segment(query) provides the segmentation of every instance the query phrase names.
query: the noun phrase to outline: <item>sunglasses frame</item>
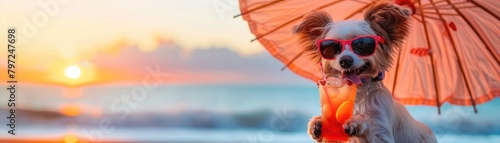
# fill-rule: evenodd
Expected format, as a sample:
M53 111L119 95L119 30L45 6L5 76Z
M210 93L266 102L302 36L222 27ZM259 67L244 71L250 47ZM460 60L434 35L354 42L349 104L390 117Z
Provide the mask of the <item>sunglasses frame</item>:
M332 41L339 42L342 46L341 53L345 50L345 46L348 45L351 47L349 50L360 57L365 57L372 56L375 52L377 49L379 42L383 44L385 44L385 41L383 37L379 36L361 36L346 40L342 40L331 38L319 40L316 42L316 46L318 50L318 52L323 59L330 60L334 60L336 59L336 55L332 58L325 58L322 53L321 50L320 46L322 42L327 41ZM360 38L373 38L375 41L375 45L373 53L372 53L368 55L359 55L354 52L352 47L352 43L355 39L356 40Z

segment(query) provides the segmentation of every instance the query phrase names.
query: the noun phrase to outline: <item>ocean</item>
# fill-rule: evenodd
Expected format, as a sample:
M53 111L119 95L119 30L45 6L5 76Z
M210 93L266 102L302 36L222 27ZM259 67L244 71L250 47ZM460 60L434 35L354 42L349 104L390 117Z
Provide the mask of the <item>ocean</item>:
M306 133L308 119L320 113L319 99L317 87L313 85L190 85L126 86L121 85L111 86L98 86L75 88L27 85L19 87L17 99L16 137L6 133L8 129L5 125L0 127L5 133L0 134L1 139L13 139L26 138L33 139L62 138L69 134L77 136L80 140L97 141L158 142L218 142L261 143L295 142L300 143L313 142ZM442 108L442 114L438 116L436 107L426 106L407 106L412 116L432 128L440 142L444 143L477 142L500 142L500 100L496 99L478 106L479 113L474 115L472 107L452 106L446 103ZM65 116L66 107L70 107L77 115ZM0 115L7 116L6 104L0 107ZM3 116L0 120L2 124L9 122ZM3 95L1 101L7 101Z

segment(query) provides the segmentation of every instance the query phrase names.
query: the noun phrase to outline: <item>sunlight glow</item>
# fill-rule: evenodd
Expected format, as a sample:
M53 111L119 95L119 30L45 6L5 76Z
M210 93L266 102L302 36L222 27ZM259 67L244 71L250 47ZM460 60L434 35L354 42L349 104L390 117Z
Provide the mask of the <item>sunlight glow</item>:
M78 141L78 139L75 135L69 134L64 137L64 142L67 143L77 143Z
M81 71L79 67L74 65L73 65L71 66L70 66L66 68L64 73L65 73L66 76L70 78L75 79L79 78L81 74Z
M61 113L67 116L76 116L80 115L81 111L81 110L78 106L74 105L68 105L61 107Z

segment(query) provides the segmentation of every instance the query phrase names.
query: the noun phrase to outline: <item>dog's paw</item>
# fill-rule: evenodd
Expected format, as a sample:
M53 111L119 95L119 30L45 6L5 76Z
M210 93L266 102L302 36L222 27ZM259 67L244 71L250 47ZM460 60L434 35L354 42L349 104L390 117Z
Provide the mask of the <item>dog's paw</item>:
M350 136L360 136L364 134L367 130L368 126L368 122L365 117L359 115L355 115L350 119L346 121L343 125L344 131Z
M312 139L318 142L322 142L321 133L322 124L322 120L321 116L315 116L309 121L308 126L308 131L307 131L309 135L310 135Z

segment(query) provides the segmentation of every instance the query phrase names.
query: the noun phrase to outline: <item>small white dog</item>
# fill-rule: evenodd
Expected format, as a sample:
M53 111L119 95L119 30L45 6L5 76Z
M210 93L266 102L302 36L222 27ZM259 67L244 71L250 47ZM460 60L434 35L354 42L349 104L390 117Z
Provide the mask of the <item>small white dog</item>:
M354 116L343 125L346 133L350 135L350 142L396 143L433 143L437 141L432 131L425 125L417 121L411 116L403 105L393 100L392 95L380 80L383 78L383 72L387 70L391 65L395 54L399 49L407 35L410 23L409 18L411 11L404 7L388 2L379 2L367 10L363 20L349 20L336 22L334 23L326 12L317 11L305 16L303 22L298 25L294 31L299 37L304 46L305 50L309 52L315 62L322 62L324 66L327 76L335 76L339 77L349 84L354 84L358 85L358 90L356 96ZM311 119L308 128L308 132L314 140L320 142L322 141L321 134L321 116L316 116Z

